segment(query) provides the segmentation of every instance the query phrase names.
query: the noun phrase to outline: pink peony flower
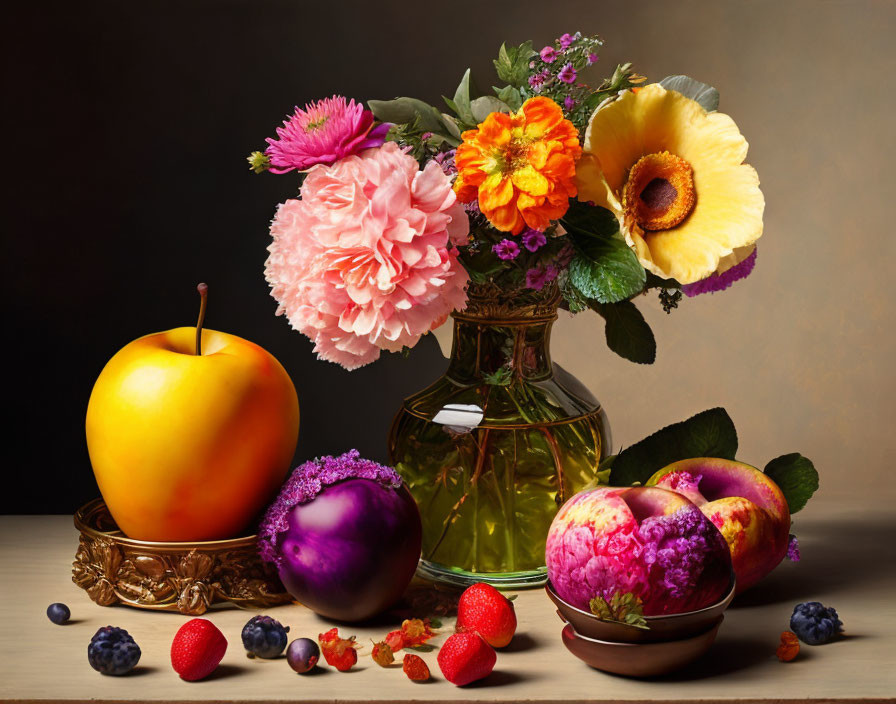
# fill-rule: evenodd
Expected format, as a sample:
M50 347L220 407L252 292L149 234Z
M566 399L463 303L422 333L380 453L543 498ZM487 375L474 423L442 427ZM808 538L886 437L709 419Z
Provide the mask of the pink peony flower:
M279 207L271 227L272 241L265 275L279 304L277 314L285 314L293 328L308 336L315 344L314 350L321 358L353 369L377 360L381 349L395 351L414 346L422 335L441 324L452 310L462 310L466 304L465 286L468 278L452 245L466 244L470 224L452 189L450 179L434 161L421 171L413 158L391 142L327 166L317 165L310 170L302 186L300 199L291 199Z
M283 126L276 129L278 140L268 138L265 154L270 158L270 171L279 174L286 173L294 169L304 171L317 164L331 165L338 160L367 148L382 146L390 125L384 123L373 128L374 114L353 100L346 101L346 97L334 95L330 98L308 104L302 109L296 107L294 115L287 118Z

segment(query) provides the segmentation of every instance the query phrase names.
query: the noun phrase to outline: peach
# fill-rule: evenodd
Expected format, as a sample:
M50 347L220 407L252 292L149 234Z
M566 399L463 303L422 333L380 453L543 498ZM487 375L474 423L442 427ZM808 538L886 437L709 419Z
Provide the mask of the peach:
M546 561L549 578L557 594L570 604L587 611L592 598L599 597L609 601L614 594L633 594L642 601L644 615L674 614L698 609L717 603L728 591L731 577L731 557L724 540L717 529L692 502L675 492L651 487L599 487L576 494L561 507L550 528L546 548Z
M678 492L697 505L706 516L718 527L730 548L738 594L753 585L773 570L787 554L790 526L790 514L786 500L778 485L757 468L735 461L716 458L694 458L674 463L658 471L648 480L647 485L660 487Z

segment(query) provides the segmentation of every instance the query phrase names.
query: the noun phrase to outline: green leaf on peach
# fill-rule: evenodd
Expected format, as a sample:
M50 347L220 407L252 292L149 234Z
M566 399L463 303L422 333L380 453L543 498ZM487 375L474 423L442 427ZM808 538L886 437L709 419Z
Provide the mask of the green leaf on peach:
M714 457L734 460L736 455L738 444L736 429L730 417L724 408L714 408L700 413L687 420L667 426L637 443L621 451L613 462L609 483L618 486L628 486L637 482L643 485L657 471L676 461L697 457Z
M766 466L763 472L778 485L785 497L791 514L795 513L802 509L814 493L819 487L819 475L812 462L807 458L798 453L790 453L773 459Z

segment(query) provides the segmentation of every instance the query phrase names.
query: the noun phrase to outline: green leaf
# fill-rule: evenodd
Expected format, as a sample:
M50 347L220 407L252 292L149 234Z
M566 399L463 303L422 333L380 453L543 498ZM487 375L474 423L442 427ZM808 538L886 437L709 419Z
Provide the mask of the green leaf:
M509 85L502 88L493 87L493 89L500 100L509 106L512 110L516 111L521 107L523 100L519 89Z
M422 644L405 646L405 650L412 650L420 652L433 652L436 648L435 646L427 643Z
M441 628L443 624L441 620L437 617L430 617L428 620L431 628L437 629Z
M790 453L771 460L766 466L764 471L780 488L784 494L791 514L800 511L819 487L819 475L812 462L807 458L798 453Z
M500 49L498 59L493 61L499 78L514 87L522 87L528 78L529 69L528 65L530 57L535 53L530 40L517 47L508 47L503 43Z
M461 140L461 132L455 119L450 116L443 113L441 116L442 122L445 126L451 139L447 139L453 146L457 146Z
M613 303L629 298L643 290L646 279L645 271L632 250L619 235L619 224L615 215L607 209L573 201L561 221L578 251L570 264L569 279L573 287L586 297L601 303Z
M608 347L618 355L630 361L641 364L652 364L656 358L656 343L652 330L635 304L630 301L623 301L615 304L593 304L592 308L605 319L605 334Z
M574 200L561 220L565 228L571 235L586 239L593 238L602 238L619 237L619 222L615 215L608 209L598 206L593 206Z
M456 90L453 100L454 105L453 109L463 122L470 124L476 124L471 108L470 89L470 69L468 68L465 72Z
M717 111L719 104L719 91L713 87L684 75L674 75L665 78L658 83L668 90L672 90L698 102L707 112Z
M632 593L621 593L617 591L613 593L609 603L602 596L596 596L590 600L589 605L591 610L600 620L619 623L646 630L650 629L643 614L643 603L641 598Z
M492 96L482 96L471 101L471 110L473 118L477 124L483 122L491 113L495 112L508 113L512 111L510 107L505 103L497 98Z
M685 421L669 425L619 453L614 461L610 477L610 483L617 486L630 485L636 482L643 484L657 471L676 461L698 457L714 457L735 460L738 444L736 430L730 417L723 408L715 408L700 413Z
M625 243L615 239L596 240L596 241L575 255L570 265L569 274L572 285L585 296L601 303L613 303L625 300L641 291L644 285L644 271L634 253Z
M409 124L417 119L422 130L441 134L445 132L445 128L442 122L441 113L434 107L418 99L406 97L402 97L387 101L369 100L367 104L370 109L381 122L388 122L400 125Z

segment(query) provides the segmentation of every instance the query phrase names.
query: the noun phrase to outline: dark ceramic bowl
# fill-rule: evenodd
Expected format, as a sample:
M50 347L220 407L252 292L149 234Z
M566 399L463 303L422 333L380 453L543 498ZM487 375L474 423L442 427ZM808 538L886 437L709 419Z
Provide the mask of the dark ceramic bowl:
M671 641L676 641L706 632L710 627L717 623L725 610L731 602L735 593L735 581L732 573L730 586L725 595L719 602L703 609L676 614L644 617L649 627L647 630L620 623L604 621L591 613L580 609L563 600L554 590L550 581L546 584L545 589L549 597L557 607L560 618L573 626L576 633L587 638L620 643L641 643Z
M632 677L651 677L670 673L680 669L705 654L714 641L724 616L720 614L715 624L705 631L684 639L661 642L639 643L612 642L588 638L578 634L569 623L563 628L562 637L564 644L571 653L591 667L610 673Z

